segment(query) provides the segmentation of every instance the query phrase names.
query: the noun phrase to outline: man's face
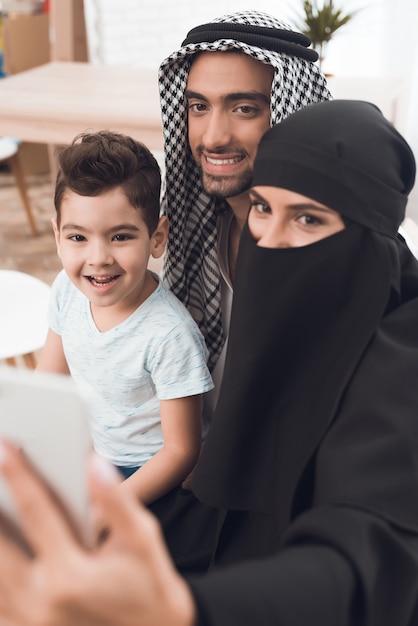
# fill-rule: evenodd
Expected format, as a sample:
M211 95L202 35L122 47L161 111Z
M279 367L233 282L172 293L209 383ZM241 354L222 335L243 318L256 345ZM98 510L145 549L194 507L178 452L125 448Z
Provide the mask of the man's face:
M270 96L273 73L273 68L240 53L206 52L200 54L194 61L190 69L186 91L188 114L188 138L192 153L201 173L204 189L210 194L218 197L229 198L237 196L248 190L251 185L254 159L260 138L270 126Z

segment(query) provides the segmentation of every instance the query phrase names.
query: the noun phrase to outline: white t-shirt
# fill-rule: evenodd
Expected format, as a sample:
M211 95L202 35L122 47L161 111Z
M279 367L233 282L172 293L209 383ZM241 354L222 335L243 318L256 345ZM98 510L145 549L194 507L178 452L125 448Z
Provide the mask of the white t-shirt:
M105 333L98 330L92 317L88 299L73 285L63 270L53 283L49 314L49 327L61 337L66 358L73 379L85 397L90 407L92 439L96 450L118 466L141 466L160 449L162 442L159 401L200 394L212 389L213 383L206 365L207 353L202 335L188 312L175 296L160 283L147 300L130 317Z

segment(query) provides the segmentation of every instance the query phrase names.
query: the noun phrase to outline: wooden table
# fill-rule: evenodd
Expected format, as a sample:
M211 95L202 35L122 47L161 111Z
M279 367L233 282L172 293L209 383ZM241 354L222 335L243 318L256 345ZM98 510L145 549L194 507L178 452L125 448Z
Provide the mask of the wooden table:
M79 132L106 129L125 133L146 144L152 150L163 150L162 130L158 92L157 71L125 67L96 66L88 63L53 62L4 78L0 80L0 135L16 137L24 141L51 144L68 144Z

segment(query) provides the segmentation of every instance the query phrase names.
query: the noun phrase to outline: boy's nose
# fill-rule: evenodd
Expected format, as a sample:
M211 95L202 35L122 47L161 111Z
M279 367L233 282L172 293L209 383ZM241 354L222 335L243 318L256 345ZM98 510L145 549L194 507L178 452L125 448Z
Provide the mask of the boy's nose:
M99 266L110 265L113 261L113 257L109 248L105 243L97 242L92 243L89 249L88 263L92 266Z

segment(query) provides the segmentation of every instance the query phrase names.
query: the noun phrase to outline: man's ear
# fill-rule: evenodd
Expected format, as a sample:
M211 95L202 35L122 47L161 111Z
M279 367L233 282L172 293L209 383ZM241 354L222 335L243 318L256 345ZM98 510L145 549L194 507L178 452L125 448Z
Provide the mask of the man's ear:
M57 252L57 253L60 258L60 234L56 218L52 218L51 222L52 224L55 240Z
M161 216L155 230L151 237L151 253L152 257L156 258L160 258L164 252L166 245L168 236L169 226L169 219L165 216Z

